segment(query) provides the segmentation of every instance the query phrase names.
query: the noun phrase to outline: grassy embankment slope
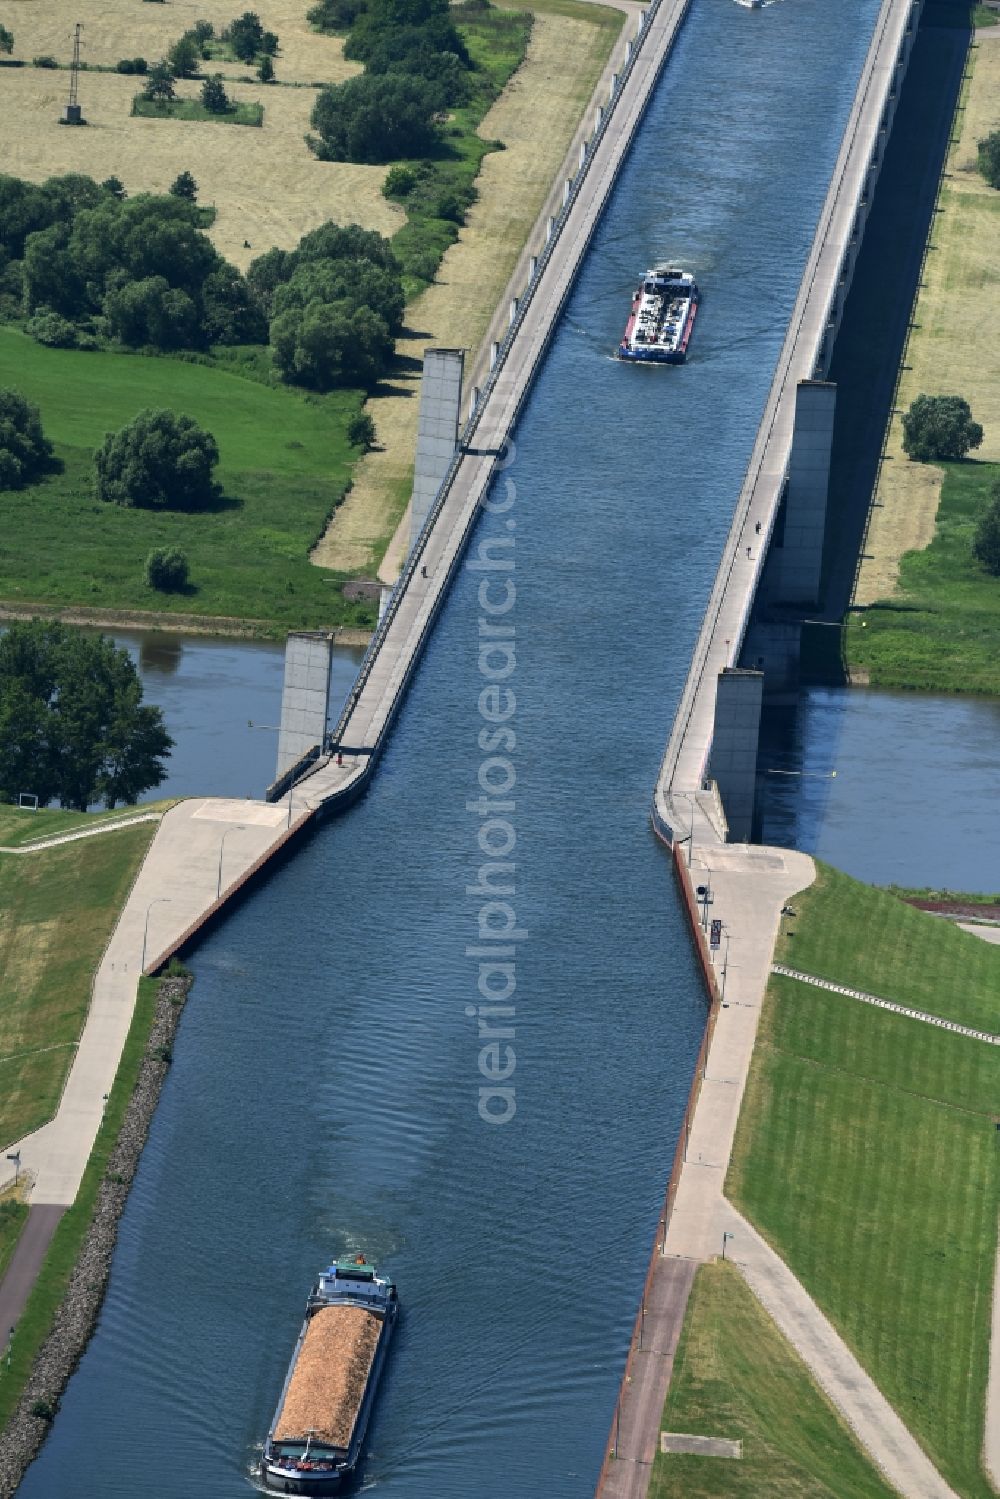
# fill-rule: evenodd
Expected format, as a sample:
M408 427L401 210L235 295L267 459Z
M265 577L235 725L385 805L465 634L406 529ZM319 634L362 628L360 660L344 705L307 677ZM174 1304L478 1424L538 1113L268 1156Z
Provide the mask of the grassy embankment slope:
M984 572L970 554L974 531L1000 469L1000 387L990 352L1000 337L1000 302L997 297L997 265L1000 260L1000 194L987 185L976 169L976 142L1000 124L1000 48L991 39L973 48L963 90L921 286L904 357L898 395L854 599L864 612L851 615L844 645L852 675L879 685L1000 693L1000 582ZM963 395L986 432L974 461L939 465L911 463L901 449L901 413L919 393Z
M0 327L0 386L16 386L41 410L44 428L66 468L36 485L0 495L4 538L0 552L0 602L15 609L31 606L223 616L247 621L247 631L275 635L291 628L371 622L308 562L308 553L348 482L352 452L345 435L346 418L358 410L359 394L347 391L312 399L288 388L272 388L221 369L169 358L44 348L17 330ZM98 502L93 495L93 452L108 431L121 427L143 407L167 407L192 416L215 436L220 452L219 477L226 499L215 511L196 514L128 509ZM148 588L143 579L144 561L151 547L179 545L189 557L191 592L167 594Z
M76 1198L60 1220L38 1278L10 1343L9 1356L0 1385L0 1431L5 1425L17 1403L36 1356L48 1334L67 1287L96 1206L101 1183L114 1148L143 1063L154 1018L158 981L144 978L140 983L133 1019L97 1137Z
M690 1299L661 1424L664 1431L742 1440L741 1460L657 1453L649 1488L649 1499L798 1499L804 1496L835 1496L839 1499L888 1499L893 1494L858 1447L850 1431L732 1265L718 1262L699 1267Z
M544 203L626 18L619 11L575 0L527 0L524 8L534 16L526 59L477 128L478 138L503 141L507 149L485 155L477 182L478 195L457 242L447 250L438 279L410 304L407 328L396 349L403 359L389 389L378 391L368 405L380 438L379 448L356 464L353 486L313 557L320 565L342 570L371 569L379 564L409 501L416 436L420 363L427 344L475 350L485 336L494 311ZM482 40L463 20L460 24L474 57L482 59ZM401 558L395 556L387 572L395 577ZM409 225L399 232L401 241L415 232Z
M769 984L726 1192L757 1225L814 1297L958 1493L971 1499L987 1499L993 1492L980 1467L1000 1189L995 1120L1000 1114L1000 1059L995 1048L789 979L774 977ZM799 917L784 921L775 959L789 966L990 1031L1000 1030L1000 949L821 865L816 884L793 901Z
M0 854L0 1148L46 1122L55 1111L88 1010L93 976L157 825L146 822L37 852ZM31 815L31 829L36 837L67 831L67 817L80 815L42 812ZM4 807L0 816L0 844L23 833L27 816Z

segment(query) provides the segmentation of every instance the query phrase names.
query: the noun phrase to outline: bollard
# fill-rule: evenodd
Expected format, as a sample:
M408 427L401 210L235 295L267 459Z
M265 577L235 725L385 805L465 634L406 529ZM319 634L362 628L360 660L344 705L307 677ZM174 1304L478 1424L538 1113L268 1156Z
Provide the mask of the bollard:
M490 370L496 367L500 349L500 343L496 341L492 341L490 348Z
M538 255L533 255L529 257L529 282L534 280L537 272L538 262Z

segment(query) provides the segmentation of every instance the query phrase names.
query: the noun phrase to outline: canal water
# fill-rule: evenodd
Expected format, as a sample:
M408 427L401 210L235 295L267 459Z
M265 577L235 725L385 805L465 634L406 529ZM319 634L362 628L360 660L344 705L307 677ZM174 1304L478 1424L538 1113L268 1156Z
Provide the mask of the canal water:
M359 1483L395 1499L583 1499L593 1493L706 1008L666 857L648 830L650 793L878 5L875 0L793 0L753 13L723 0L697 0L529 402L498 500L509 509L485 516L473 547L514 544L516 662L502 682L516 742L480 739L498 700L481 694L509 660L480 654L481 603L508 599L503 572L466 568L448 600L369 797L317 833L196 950L196 982L121 1231L104 1312L21 1499L131 1499L140 1488L162 1499L239 1499L273 1408L311 1277L330 1254L362 1250L397 1279L404 1311ZM706 291L692 359L683 370L627 370L610 360L636 275L659 256L693 268ZM517 1111L505 1124L484 1122L475 951L513 920L516 988L502 1062ZM493 903L481 892L489 853L516 863L513 894ZM477 798L510 777L517 776L494 823Z

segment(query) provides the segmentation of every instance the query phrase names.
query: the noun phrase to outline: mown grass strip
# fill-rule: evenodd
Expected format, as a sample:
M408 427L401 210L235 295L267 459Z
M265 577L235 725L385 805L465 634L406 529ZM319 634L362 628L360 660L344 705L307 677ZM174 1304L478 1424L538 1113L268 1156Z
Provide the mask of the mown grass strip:
M0 855L0 1145L17 1140L53 1117L89 1007L93 977L137 871L157 828L153 822L116 830L114 837L86 839L27 855Z
M959 1494L984 1499L992 1492L980 1467L1000 1189L996 1119L1000 1114L1000 1059L990 1047L786 978L771 978L726 1189L783 1256ZM908 989L926 995L944 985L954 1018L996 1016L999 992L995 949L899 902L899 922L883 906L894 898L865 888L822 867L817 885L795 898L797 933L782 939L785 948L795 947L798 968L829 967L833 978L893 997Z
M887 1499L894 1493L870 1464L836 1410L812 1380L802 1361L765 1313L733 1266L720 1262L699 1267L688 1307L661 1424L664 1431L742 1440L741 1460L658 1453L653 1466L648 1499L799 1499L805 1495L836 1495L840 1499Z
M106 829L113 830L120 821L139 815L163 812L175 804L175 800L165 799L159 801L120 807L110 811L81 813L52 808L44 808L36 811L0 804L0 848L14 848L75 832L95 832Z
M7 1422L19 1398L37 1354L50 1331L93 1216L101 1181L116 1143L143 1061L156 1008L157 980L141 980L132 1022L103 1120L74 1204L68 1208L58 1225L36 1283L11 1341L9 1363L5 1359L0 1374L0 1430Z
M5 1194L4 1198L0 1201L0 1279L1 1281L11 1258L28 1215L28 1205L20 1198ZM0 1347L6 1334L0 1331Z
M167 101L151 100L141 95L134 96L131 113L137 117L220 123L257 127L263 126L264 107L260 102L234 101L226 111L211 111L196 99L176 99Z
M817 864L817 882L790 902L798 916L784 918L774 957L778 963L979 1029L1000 1030L1000 949L942 920L926 915L886 892L874 889L828 866Z

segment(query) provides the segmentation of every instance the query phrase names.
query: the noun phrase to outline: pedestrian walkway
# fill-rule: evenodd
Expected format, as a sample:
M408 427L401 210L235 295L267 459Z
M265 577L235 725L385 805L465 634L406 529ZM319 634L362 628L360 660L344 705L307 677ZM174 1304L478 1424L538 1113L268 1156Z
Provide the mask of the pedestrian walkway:
M696 843L691 854L690 879L708 893L703 913L721 921L725 942L716 961L725 967L725 995L707 1058L697 1106L687 1139L683 1165L665 1240L665 1254L700 1263L721 1255L726 1234L726 1252L849 1425L872 1460L906 1499L957 1499L913 1437L789 1268L724 1196L724 1187L783 905L816 878L812 859L795 851L726 844L702 848Z
M795 970L776 963L772 968L773 973L807 984L850 997L862 1002L954 1033L1000 1047L1000 1035L968 1027L933 1014L909 1007L827 980Z
M0 854L22 855L40 851L125 828L148 822L159 822L164 814L158 811L96 822L93 825L16 846L0 846Z

